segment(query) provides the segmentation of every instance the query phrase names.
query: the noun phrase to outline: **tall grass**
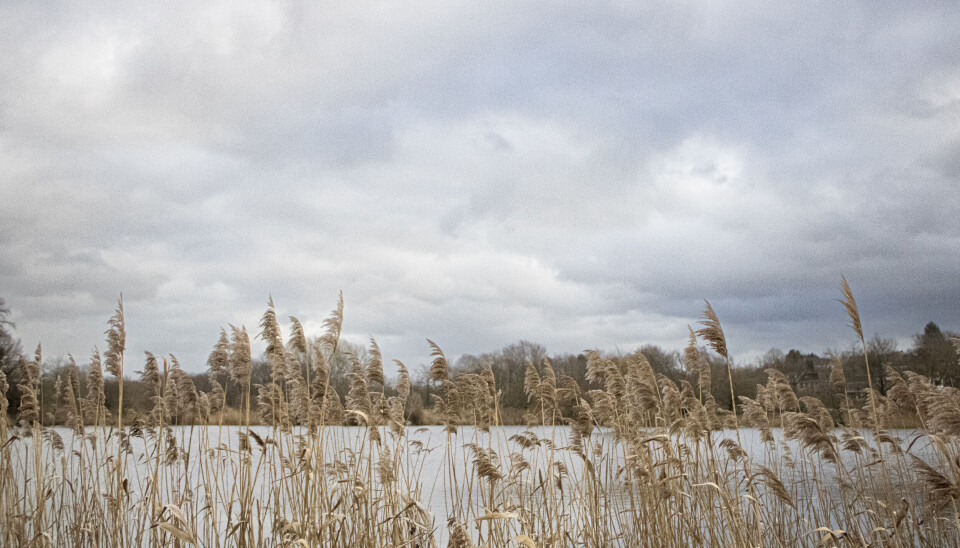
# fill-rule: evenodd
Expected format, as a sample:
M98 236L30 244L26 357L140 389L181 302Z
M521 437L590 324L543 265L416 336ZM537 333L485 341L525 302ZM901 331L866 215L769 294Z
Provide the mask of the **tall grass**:
M558 378L549 361L526 364L527 427L504 427L491 368L472 374L452 374L442 348L432 341L429 376L437 395L434 410L443 428L406 427L410 377L399 361L395 393L387 390L381 347L371 338L366 361L352 357L349 392L342 397L330 386L328 369L342 333L343 297L324 323L325 332L311 343L296 318L284 342L272 298L256 333L265 342L272 375L263 386L252 386L250 336L243 326L222 330L208 360L211 391L199 394L173 355L144 354L141 379L149 388L150 412L124 421L120 409L114 417L104 406L102 365L122 383L125 339L122 301L108 324L106 357L92 353L87 395L81 395L75 362L58 385L57 402L67 428L43 428L38 403L41 350L21 363L17 425L0 424L0 541L1 545L276 546L738 546L960 546L960 390L935 386L923 376L887 370L890 389L885 396L870 389L864 406L848 396L842 368L833 368L830 379L845 405L837 418L816 398L797 396L782 373L772 369L754 399L740 396L734 411L719 410L711 395L709 366L698 348L699 336L726 360L733 395L727 344L717 314L707 302L701 331L693 331L683 359L689 375L678 384L656 373L640 352L619 363L588 350L588 391L563 374ZM862 343L862 327L851 289L843 280L843 302ZM225 387L242 393L240 410L225 407ZM891 430L905 416L916 416L921 426L915 431Z

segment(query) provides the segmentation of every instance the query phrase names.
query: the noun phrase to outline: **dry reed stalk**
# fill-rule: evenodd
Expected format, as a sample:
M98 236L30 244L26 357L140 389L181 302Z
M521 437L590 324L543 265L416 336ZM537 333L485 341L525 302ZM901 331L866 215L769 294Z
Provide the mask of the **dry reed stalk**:
M336 307L331 313L330 317L324 320L323 325L326 331L321 338L321 344L329 348L328 352L330 356L335 355L342 330L344 307L342 290L339 294Z
M590 379L604 388L581 395L578 384L545 362L529 392L541 411L536 428L571 419L568 438L560 426L513 435L491 427L498 396L491 368L451 375L444 357L438 411L448 427L472 414L458 444L448 435L441 468L447 505L438 521L450 518L449 539L453 545L638 545L651 539L656 546L723 545L817 546L825 528L838 544L904 546L919 544L960 545L952 506L960 491L960 420L960 391L936 387L922 376L890 373L889 399L871 393L882 422L891 410L915 407L922 420L921 435L904 449L894 435L881 432L875 442L889 446L885 458L858 432L843 428L837 437L823 403L807 396L798 399L806 413L794 411L796 398L785 379L773 372L755 399L740 397L744 425L769 430L770 413L782 410L789 436L802 444L799 453L780 443L764 443L762 466L742 444L711 431L718 426L709 392L654 374L642 354L618 360L587 354ZM199 544L210 546L298 545L437 546L432 518L423 504L419 466L434 447L403 425L403 401L409 394L409 372L398 362L397 397L369 391L371 362L351 361L352 379L367 385L349 395L350 403L370 398L367 428L356 435L331 426L340 398L329 384L325 353L336 343L309 345L293 333L284 354L285 375L270 405L273 436L241 417L241 431L221 444L220 427L201 426L198 443L189 428L150 428L135 421L128 434L67 440L39 426L21 431L0 450L0 542L13 545L41 542L33 524L42 523L52 543L111 545L123 538L136 545ZM208 422L216 389L194 396L173 358L164 375L148 353L143 380L160 386L157 402L176 396L176 407L162 409L187 422ZM213 378L227 369L240 384L242 406L249 410L249 339L244 330L233 328L234 341L223 345L225 330L208 363ZM311 414L324 413L307 429L297 429L297 415L272 413L294 392L300 360L308 360ZM121 522L109 518L116 505L111 476L116 452L115 442L131 462L127 512ZM891 471L890 495L881 500L874 484L878 462ZM369 424L389 419L392 433L380 443L369 443ZM67 374L60 382L63 405L80 395ZM598 424L612 427L614 435L592 434ZM141 483L132 463L146 463ZM821 526L843 523L843 530Z
M839 300L843 305L847 313L850 320L849 326L853 329L860 341L863 352L868 385L871 390L870 404L873 418L875 433L878 433L881 424L872 390L873 386L871 371L867 350L862 328L858 307L849 284L843 275L842 277L842 291L844 298Z
M22 425L32 425L38 423L40 419L39 401L37 397L39 381L39 360L41 351L41 347L38 345L36 353L36 359L32 361L27 361L22 356L19 360L18 368L20 372L20 381L18 385L21 397L18 413L18 422Z
M87 408L86 410L89 414L88 420L96 426L100 424L100 419L104 417L105 408L104 410L105 401L104 384L101 366L101 356L98 350L95 349L92 355L88 370L88 382Z
M713 349L725 359L727 368L734 422L739 437L739 426L737 417L736 398L734 391L732 375L732 364L727 352L727 346L724 334L718 318L709 302L705 300L705 309L702 314L702 318L701 323L704 327L696 331L697 334L704 338Z
M556 415L558 411L557 406L557 382L555 373L549 360L544 357L543 366L543 373L540 379L538 396L540 403L542 417L542 424L551 426L555 424Z
M118 400L116 430L119 440L124 440L123 407L124 365L123 361L126 342L125 324L122 293L121 293L115 312L108 322L109 328L106 333L107 337L107 350L104 361L105 369L117 379L118 387ZM126 462L122 443L118 443L113 466L115 470L116 482L113 488L114 508L114 519L117 524L117 540L121 545L127 541L126 528L118 525L124 523L124 517L123 510L126 492L124 487L125 477L124 470Z

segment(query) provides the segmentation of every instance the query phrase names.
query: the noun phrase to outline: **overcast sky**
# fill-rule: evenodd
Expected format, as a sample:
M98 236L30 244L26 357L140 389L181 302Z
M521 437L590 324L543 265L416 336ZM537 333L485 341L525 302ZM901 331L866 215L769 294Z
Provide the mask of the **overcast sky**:
M902 348L930 321L960 331L960 3L944 2L648 2L630 3L458 2L227 2L0 2L0 290L27 351L42 341L47 356L73 354L85 361L102 337L121 291L127 315L129 372L141 368L143 351L176 354L187 369L200 372L222 326L244 324L253 332L271 294L281 318L296 315L315 336L343 289L346 338L358 342L374 335L385 355L415 366L427 360L429 336L451 356L491 351L522 339L543 343L552 354L594 348L627 352L649 343L680 349L708 298L720 316L732 354L745 362L773 347L811 351L846 348L856 341L839 302L841 275L846 275L859 302L865 332L899 340Z

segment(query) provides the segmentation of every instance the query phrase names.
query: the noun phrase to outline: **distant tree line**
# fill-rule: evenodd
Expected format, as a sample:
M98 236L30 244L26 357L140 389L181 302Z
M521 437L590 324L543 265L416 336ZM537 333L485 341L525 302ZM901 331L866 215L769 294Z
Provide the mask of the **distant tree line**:
M759 388L767 384L775 370L779 379L785 379L798 396L816 396L839 417L845 399L863 401L867 384L862 351L858 345L848 349L819 354L771 349L752 363L740 364L731 370L736 395L756 398ZM450 366L450 377L492 373L503 422L519 423L532 405L527 386L530 365L538 372L548 365L558 387L583 393L599 387L588 381L588 353L550 355L543 345L524 340L495 351L478 355L465 354ZM875 336L867 342L866 352L872 371L873 389L886 396L889 380L886 371L920 373L938 385L960 388L959 335L942 331L938 325L930 321L914 338L911 348L899 349L895 340ZM717 407L731 410L730 389L726 382L710 382L710 379L726 379L727 371L723 360L703 347L698 349L703 365L692 369L681 351L646 345L629 354L602 355L625 371L628 361L642 355L656 374L679 384L685 381L696 387L706 387ZM91 361L76 363L73 356L48 358L40 362L38 405L43 424L60 424L66 419L57 407L72 374L77 378L69 389L86 395ZM22 398L18 387L25 364L42 357L42 349L38 347L33 357L25 356L20 341L13 336L14 325L9 321L10 310L0 298L0 370L4 374L8 414L16 414ZM341 340L326 363L331 393L343 397L351 393L351 374L359 363L365 367L375 357L367 347ZM412 372L405 412L406 421L415 424L438 421L432 409L441 386L430 379L429 364L422 364ZM172 377L202 394L222 389L223 407L235 415L225 414L225 421L239 421L242 393L241 385L211 373L189 374L180 371ZM152 403L150 389L143 381L124 379L124 418L133 421L149 412ZM260 388L277 381L268 354L252 361L250 385ZM119 397L116 378L102 378L106 410L116 414ZM831 387L831 372L837 363L842 367L848 393L841 395ZM299 365L302 379L310 379L312 367L308 356L290 353ZM382 380L382 393L386 398L397 394L396 385L389 379ZM180 370L174 356L156 358L170 370ZM570 403L558 402L560 415L569 418L574 411ZM191 421L192 416L171 416L174 423ZM320 346L320 336L308 341L307 345ZM128 355L128 363L143 363Z

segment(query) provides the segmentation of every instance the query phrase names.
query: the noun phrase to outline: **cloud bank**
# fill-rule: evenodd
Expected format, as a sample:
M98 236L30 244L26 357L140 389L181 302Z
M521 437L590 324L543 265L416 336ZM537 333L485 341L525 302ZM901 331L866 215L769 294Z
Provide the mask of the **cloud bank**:
M99 342L121 290L127 313L131 361L144 350L177 354L188 370L199 371L222 326L243 323L253 330L271 294L281 316L295 315L316 335L342 289L346 303L345 335L357 342L374 335L386 354L414 365L426 361L428 336L453 355L488 351L525 338L560 353L592 348L630 350L643 343L680 347L708 298L718 312L732 352L743 360L774 346L817 351L854 342L837 299L841 273L852 282L867 332L905 341L931 319L946 329L960 329L960 220L960 7L954 2L821 5L651 2L636 6L522 3L300 3L275 1L153 4L3 3L0 9L0 295L6 299L26 348L41 340L48 354L86 355Z

